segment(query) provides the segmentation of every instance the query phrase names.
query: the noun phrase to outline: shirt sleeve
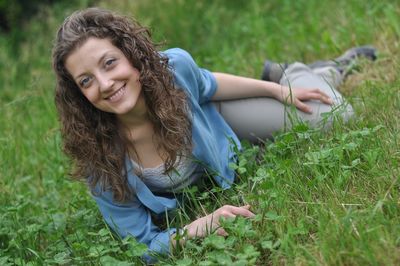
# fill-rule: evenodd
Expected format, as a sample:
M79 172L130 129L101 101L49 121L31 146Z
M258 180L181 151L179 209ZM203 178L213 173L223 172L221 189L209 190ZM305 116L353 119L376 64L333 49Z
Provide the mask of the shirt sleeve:
M92 196L98 204L99 209L108 225L123 238L129 235L135 237L138 242L146 244L148 247L149 253L145 254L143 258L148 263L156 261L156 260L150 253L167 254L170 252L170 236L176 232L176 228L172 228L162 231L152 222L152 218L149 210L135 197L128 202L120 203L113 201L111 191L102 192L96 191Z
M174 48L168 50L164 52L169 59L169 64L173 71L175 79L176 84L183 89L188 91L198 102L200 104L202 104L210 101L212 96L214 95L217 89L217 84L216 80L214 76L209 70L202 68L198 67L194 60L190 54L184 50L179 48Z

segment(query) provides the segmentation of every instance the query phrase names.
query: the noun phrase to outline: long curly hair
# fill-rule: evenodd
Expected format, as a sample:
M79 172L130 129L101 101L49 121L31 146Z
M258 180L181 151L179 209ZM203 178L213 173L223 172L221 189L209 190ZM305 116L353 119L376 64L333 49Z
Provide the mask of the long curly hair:
M171 71L168 66L168 59L160 55L151 39L150 31L131 18L98 8L90 8L78 11L67 17L57 33L53 50L53 66L57 79L55 97L55 101L59 116L64 151L72 160L74 166L71 174L73 178L88 182L92 191L99 184L103 190L112 189L114 200L122 202L129 199L134 192L128 185L125 164L126 156L137 155L135 148L124 131L115 114L102 111L94 107L82 93L65 66L66 58L76 49L83 45L88 38L92 37L109 39L114 46L120 49L129 61L140 73L140 80L149 117L158 140L158 150L165 151L165 173L171 171L176 164L182 154L189 154L192 148L191 131L191 122L186 94L174 85Z

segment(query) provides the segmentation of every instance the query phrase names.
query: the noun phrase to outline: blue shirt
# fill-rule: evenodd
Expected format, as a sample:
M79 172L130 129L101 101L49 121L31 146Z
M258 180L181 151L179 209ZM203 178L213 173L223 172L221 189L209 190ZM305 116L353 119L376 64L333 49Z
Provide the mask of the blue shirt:
M235 161L234 145L240 150L240 142L232 130L224 120L210 101L217 88L216 80L212 73L207 70L198 67L189 53L181 49L175 48L160 53L169 58L169 64L173 72L174 81L178 89L183 89L187 94L192 117L192 135L193 147L192 154L208 171L212 173L216 182L223 188L229 188L234 180L234 171L229 168L229 163ZM158 253L169 253L170 236L176 232L175 227L162 231L152 222L151 214L162 214L177 207L176 199L172 199L156 196L150 190L132 170L132 162L127 158L125 162L128 175L128 182L135 194L127 203L115 202L111 191L102 191L98 186L95 191L97 195L93 195L104 218L108 225L123 238L128 235L134 236L136 240L147 245L150 251ZM150 260L151 256L144 256Z

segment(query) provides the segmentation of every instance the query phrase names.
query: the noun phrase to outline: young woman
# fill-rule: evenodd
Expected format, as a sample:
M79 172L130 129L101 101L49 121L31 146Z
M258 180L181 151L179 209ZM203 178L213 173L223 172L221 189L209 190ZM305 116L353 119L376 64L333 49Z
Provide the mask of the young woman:
M59 114L65 151L73 160L75 168L73 175L86 181L106 222L122 237L132 235L139 241L146 244L151 252L168 253L176 243L175 236L183 232L172 228L163 231L153 224L152 216L162 214L177 207L175 195L187 187L200 181L206 172L213 175L215 182L223 188L229 188L234 180L235 172L227 166L236 159L233 146L240 148L239 137L253 141L270 137L272 133L283 128L289 122L287 105L295 105L298 118L315 125L322 120L321 113L330 112L339 105L343 105L341 115L347 120L352 114L352 108L345 103L336 88L342 80L345 67L355 58L362 55L375 56L373 48L359 48L350 50L335 62L319 62L310 67L300 63L281 65L266 61L263 80L259 80L220 73L214 73L198 67L188 52L177 48L159 52L151 41L149 31L134 21L106 10L92 8L74 13L66 19L58 31L53 52L53 65L57 78L56 94L55 99ZM184 229L185 238L202 237L213 230L222 235L227 234L219 225L219 217L254 216L249 206L230 206L226 205L186 225Z

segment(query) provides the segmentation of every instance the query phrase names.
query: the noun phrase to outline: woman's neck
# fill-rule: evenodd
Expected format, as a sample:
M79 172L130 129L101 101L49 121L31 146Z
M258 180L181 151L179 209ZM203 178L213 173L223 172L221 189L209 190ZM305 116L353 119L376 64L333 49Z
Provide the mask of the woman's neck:
M154 167L164 163L165 157L159 154L163 154L158 147L156 136L155 138L154 126L150 119L149 119L147 106L146 106L143 94L141 94L134 108L128 113L118 116L119 121L121 124L121 129L126 135L131 145L128 149L134 148L130 154L131 158L140 163L144 168Z
M116 116L121 124L126 131L132 132L139 128L141 128L151 123L148 114L148 109L145 102L143 93L141 93L133 109L127 113L120 115Z

